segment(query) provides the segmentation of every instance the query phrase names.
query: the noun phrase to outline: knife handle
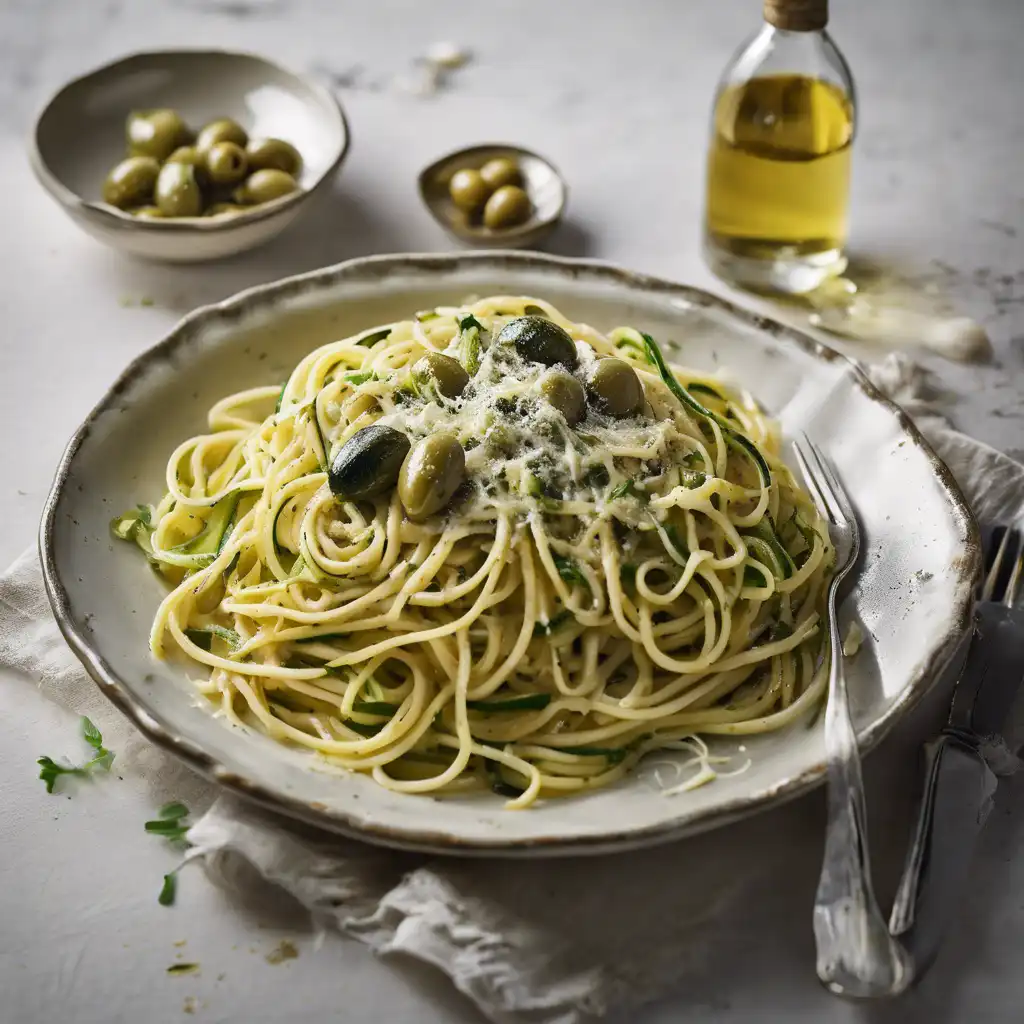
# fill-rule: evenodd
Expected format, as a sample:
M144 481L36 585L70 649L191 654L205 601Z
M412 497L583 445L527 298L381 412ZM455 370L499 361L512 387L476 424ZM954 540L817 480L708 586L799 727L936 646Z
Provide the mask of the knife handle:
M924 788L915 831L892 911L889 928L911 955L915 980L919 980L935 960L950 918L958 911L978 835L991 811L997 780L978 748L977 736L949 728L925 745L926 767Z

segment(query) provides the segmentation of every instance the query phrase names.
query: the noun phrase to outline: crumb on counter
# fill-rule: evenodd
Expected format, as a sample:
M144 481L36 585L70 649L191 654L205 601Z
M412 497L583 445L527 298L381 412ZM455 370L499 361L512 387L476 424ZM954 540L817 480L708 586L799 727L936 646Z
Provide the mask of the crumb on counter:
M280 941L277 947L264 957L268 963L276 965L288 960L295 959L299 956L299 952L296 946L290 941L286 939Z

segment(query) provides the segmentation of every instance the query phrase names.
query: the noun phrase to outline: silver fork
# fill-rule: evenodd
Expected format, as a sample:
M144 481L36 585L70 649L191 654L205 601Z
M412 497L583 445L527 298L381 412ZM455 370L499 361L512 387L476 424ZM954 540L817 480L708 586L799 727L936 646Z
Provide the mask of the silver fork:
M827 611L830 646L830 673L824 726L828 785L828 812L823 863L814 905L814 928L817 947L817 973L822 982L834 993L856 997L895 995L907 988L912 973L906 951L891 935L875 899L871 879L864 794L858 749L850 713L836 609L837 590L856 562L860 548L860 532L856 516L846 494L824 455L804 434L793 446L813 500L827 521L836 554L835 574L828 589Z

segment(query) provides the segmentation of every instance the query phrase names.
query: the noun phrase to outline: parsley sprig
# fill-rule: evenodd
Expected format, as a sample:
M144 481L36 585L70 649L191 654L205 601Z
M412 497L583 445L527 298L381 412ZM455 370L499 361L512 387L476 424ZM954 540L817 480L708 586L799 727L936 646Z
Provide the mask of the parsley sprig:
M180 802L170 802L159 809L157 818L145 822L145 831L165 838L173 842L183 841L191 825L186 820L190 812L186 805ZM158 902L163 906L171 906L175 903L177 883L177 870L164 875L161 889L158 895Z
M172 802L160 808L157 818L145 822L145 830L152 834L159 835L173 841L183 840L191 825L185 821L190 812L188 808L180 802Z
M59 762L48 756L43 756L37 759L37 763L40 767L40 778L44 783L48 793L53 793L58 778L63 775L88 776L95 768L109 771L115 755L103 745L102 734L88 717L82 716L80 720L82 737L94 752L94 756L82 766Z

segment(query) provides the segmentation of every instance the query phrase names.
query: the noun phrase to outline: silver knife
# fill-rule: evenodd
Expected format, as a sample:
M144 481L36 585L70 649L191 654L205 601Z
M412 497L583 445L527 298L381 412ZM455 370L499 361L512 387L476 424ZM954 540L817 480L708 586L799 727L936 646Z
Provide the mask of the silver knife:
M917 823L889 922L890 933L900 941L912 960L911 970L916 981L933 964L950 918L958 912L976 842L992 807L997 781L981 750L986 739L999 736L1024 678L1024 607L1014 607L1021 571L1024 538L1013 528L1003 534L977 606L975 625L968 655L955 689L949 721L939 736L925 745L926 773ZM1008 554L1015 551L1012 563Z

